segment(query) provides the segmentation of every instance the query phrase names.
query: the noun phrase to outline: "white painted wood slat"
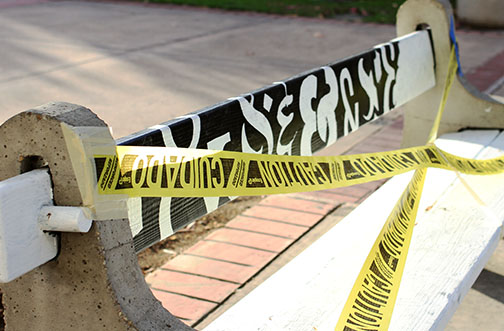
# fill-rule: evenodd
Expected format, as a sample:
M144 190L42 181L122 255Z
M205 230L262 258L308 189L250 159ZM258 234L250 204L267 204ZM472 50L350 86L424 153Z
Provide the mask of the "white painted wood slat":
M0 282L8 282L44 263L55 257L57 253L57 238L47 233L43 232L37 224L40 210L42 206L51 205L53 197L50 176L46 168L29 172L0 182Z
M91 211L84 207L53 206L53 195L51 179L47 169L37 169L0 182L0 283L9 282L54 258L58 252L58 239L53 232L88 232L93 222L85 215L90 215Z

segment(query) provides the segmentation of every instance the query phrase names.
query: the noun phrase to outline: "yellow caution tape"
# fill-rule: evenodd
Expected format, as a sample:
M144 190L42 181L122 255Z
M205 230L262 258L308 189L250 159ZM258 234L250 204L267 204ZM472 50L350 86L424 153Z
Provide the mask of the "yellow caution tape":
M437 132L438 134L439 127L444 110L450 90L456 75L458 64L456 57L455 49L453 46L450 53L450 58L449 60L447 77L445 83L441 100L436 117L434 121L428 138L427 143L433 143L437 137Z
M392 314L406 260L407 254L411 239L421 194L426 174L426 168L417 171L388 218L373 246L353 287L335 329L340 330L387 330Z
M411 240L419 202L427 169L424 168L416 171L414 176L389 217L371 250L360 272L334 330L355 331L383 331L388 330ZM454 170L463 172L484 174L503 170L502 158L492 160L480 161L464 159L441 151L434 146L440 154L440 158ZM446 80L439 108L426 144L432 145L437 136L440 123L451 86L454 80L457 69L457 64L454 47L452 47Z
M473 174L494 174L502 171L504 164L504 157L488 160L474 160L462 158L441 151L433 145L384 152L326 157L280 156L276 155L254 154L224 151L199 150L178 148L117 146L117 155L96 155L95 160L104 163L98 182L99 194L125 194L131 197L200 197L274 194L313 191L348 186L386 178L413 170L429 167L433 167Z

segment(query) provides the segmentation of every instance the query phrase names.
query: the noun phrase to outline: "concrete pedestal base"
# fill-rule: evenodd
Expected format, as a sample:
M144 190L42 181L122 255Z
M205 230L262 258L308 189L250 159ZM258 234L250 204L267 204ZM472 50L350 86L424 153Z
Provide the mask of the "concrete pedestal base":
M191 330L163 308L150 291L139 268L127 219L104 221L95 221L89 233L61 233L61 249L58 257L15 280L2 286L6 330ZM0 181L20 173L22 160L29 156L39 156L39 165L47 165L51 171L54 187L54 198L57 205L81 206L82 199L62 131L61 122L71 127L103 127L107 125L88 109L77 105L62 103L52 103L16 115L0 127L0 157L2 161L0 169Z
M452 10L448 0L409 0L400 7L397 17L397 35L401 36L417 30L419 26L427 25L431 28L435 58L435 64L436 86L408 103L404 106L405 112L405 118L402 145L404 147L416 146L425 144L438 110L446 79L451 47L449 33ZM464 128L504 128L504 108L503 104L478 91L462 77L457 76L450 91L442 120L439 128L438 135L457 131Z

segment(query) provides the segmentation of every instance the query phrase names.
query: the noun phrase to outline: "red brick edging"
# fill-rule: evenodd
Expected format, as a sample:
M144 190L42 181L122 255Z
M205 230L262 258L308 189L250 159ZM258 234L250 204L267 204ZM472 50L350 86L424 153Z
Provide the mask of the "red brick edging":
M484 92L496 82L500 80L504 77L504 50L491 58L481 65L471 70L466 74L466 78L479 90Z

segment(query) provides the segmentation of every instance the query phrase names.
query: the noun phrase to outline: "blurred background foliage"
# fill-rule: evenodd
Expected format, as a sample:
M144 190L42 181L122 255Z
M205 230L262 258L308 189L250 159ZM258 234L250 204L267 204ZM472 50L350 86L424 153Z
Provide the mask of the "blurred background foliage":
M249 11L282 15L328 18L339 17L367 22L383 23L387 23L391 24L395 23L395 17L398 7L406 0L146 0L146 1L158 3L166 3L224 9L228 10ZM455 0L451 0L453 6L455 6Z

